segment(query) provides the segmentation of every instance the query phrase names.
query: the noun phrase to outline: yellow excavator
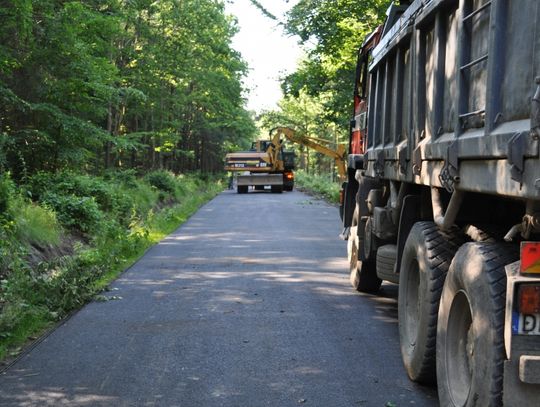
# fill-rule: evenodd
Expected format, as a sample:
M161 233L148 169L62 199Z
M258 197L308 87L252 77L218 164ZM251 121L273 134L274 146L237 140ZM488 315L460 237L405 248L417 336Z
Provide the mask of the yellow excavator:
M256 190L264 190L265 186L270 186L271 192L281 193L283 190L292 191L294 184L294 152L285 150L283 141L279 134L275 134L270 140L261 140L253 142L250 150L231 153L228 153L225 158L225 170L236 173L237 193L248 193L249 186L253 186Z
M282 139L281 136L293 143L303 145L334 159L340 179L344 180L346 178L347 158L347 150L345 144L338 144L335 149L330 148L329 145L333 144L331 141L319 138L306 136L298 134L296 131L288 127L276 127L270 131L270 135L274 134L274 138Z
M342 180L346 178L346 148L344 144L338 144L335 150L328 146L334 143L328 140L301 135L291 128L279 126L270 131L270 139L253 142L250 150L231 153L226 154L225 170L236 173L237 193L248 193L249 186L253 186L255 190L263 190L266 186L270 186L272 192L292 191L294 184L294 152L284 150L284 140L311 148L335 160L339 175Z

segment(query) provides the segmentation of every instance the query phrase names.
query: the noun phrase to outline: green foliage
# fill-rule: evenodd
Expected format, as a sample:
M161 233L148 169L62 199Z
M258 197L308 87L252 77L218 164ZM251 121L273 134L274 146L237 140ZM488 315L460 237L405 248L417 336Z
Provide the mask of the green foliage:
M155 200L155 194L148 190L149 186L142 184L136 180L134 173L125 171L115 175L111 172L105 177L95 177L67 172L52 174L42 172L28 178L27 187L30 194L34 199L46 204L59 211L61 207L68 208L68 212L61 215L61 220L64 226L77 227L78 218L68 221L72 209L78 204L82 212L92 215L88 219L96 219L95 211L90 207L95 205L87 201L94 200L100 212L106 212L125 225L129 224L133 212L141 213L148 209L151 200ZM140 191L140 195L136 194L134 190ZM67 202L72 202L68 206Z
M4 111L0 127L0 165L10 169L18 181L39 171L122 168L169 169L177 172L189 170L220 171L222 166L221 158L228 143L238 144L252 137L256 130L251 117L244 109L242 78L248 69L238 53L231 48L232 37L236 31L235 21L225 15L223 3L212 0L163 1L150 3L141 1L61 2L50 0L21 0L0 5L3 25L0 29L0 102Z
M159 198L159 192L146 183L140 183L135 187L129 188L129 195L131 200L133 204L133 209L137 217L141 217L148 213L153 207Z
M156 171L149 173L145 176L145 180L152 186L156 188L161 191L168 193L174 196L176 191L176 184L175 180L174 175L169 172L165 171Z
M301 42L311 44L307 50L307 57L295 72L282 79L282 87L286 95L297 99L301 91L314 98L324 97L318 101L323 109L323 119L342 126L346 131L352 106L353 86L357 53L366 35L384 21L385 12L391 0L343 0L335 1L301 0L290 10L285 27L290 34L299 36Z
M95 199L88 197L80 197L73 195L60 195L53 192L49 192L42 197L42 201L46 206L51 208L56 212L58 220L65 227L74 230L78 230L86 233L91 232L95 232L103 216Z
M136 188L139 184L137 178L135 169L128 169L126 170L110 170L104 173L104 178L106 181L110 181L128 188Z
M92 298L127 266L141 256L148 247L172 231L201 205L221 190L221 183L212 176L186 175L175 177L167 173L168 181L172 180L175 193L169 207L158 202L159 192L143 179L138 179L128 173L110 173L105 177L90 177L72 173L59 173L48 177L42 173L28 179L27 191L35 193L45 207L25 201L19 196L11 196L9 204L24 208L0 229L0 303L0 359L13 345L23 343L28 335L40 330L72 310L77 308ZM51 257L32 265L28 256L32 249L29 244L40 242L54 245L48 234L42 235L43 228L59 229L54 216L66 227L76 231L71 254ZM118 203L101 210L95 198L86 196L76 196L91 191L115 190L130 208L127 222L118 218ZM87 236L81 240L78 236L81 231ZM36 232L27 230L29 224Z
M34 332L39 332L47 326L51 321L55 320L56 316L51 314L49 310L44 307L35 306L22 302L10 303L4 306L0 315L0 358L5 357L8 350L7 344L21 344L25 342L29 333ZM16 356L18 347L12 352L12 356Z
M300 188L304 188L308 191L322 196L329 201L333 203L339 203L339 195L340 187L339 183L333 181L326 176L308 174L302 171L297 171L295 174L295 181Z
M99 177L93 177L67 171L69 172L58 172L54 174L45 172L41 172L27 179L27 188L33 198L37 200L43 200L45 195L52 192L62 195L73 195L79 197L93 197L103 210L109 210L114 207L114 188L106 183Z
M0 219L3 218L5 219L8 215L8 211L10 207L10 203L13 197L15 188L13 183L10 178L9 175L4 173L5 174L0 174Z
M56 213L47 208L19 198L16 212L14 216L14 220L16 231L16 236L19 241L31 244L44 245L58 245L60 241L60 237L61 229L56 217Z

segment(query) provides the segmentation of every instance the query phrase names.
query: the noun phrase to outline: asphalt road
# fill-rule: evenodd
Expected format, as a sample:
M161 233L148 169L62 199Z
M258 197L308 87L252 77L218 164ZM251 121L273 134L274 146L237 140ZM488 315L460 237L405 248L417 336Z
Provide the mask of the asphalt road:
M345 242L339 240L339 216L336 208L298 192L278 194L252 192L242 196L228 190L209 203L173 234L154 247L135 265L121 276L106 295L117 299L88 304L0 376L0 406L179 406L188 407L229 406L233 407L282 406L434 406L438 405L435 388L417 386L408 380L400 360L397 326L397 286L384 285L381 297L355 293L348 283Z

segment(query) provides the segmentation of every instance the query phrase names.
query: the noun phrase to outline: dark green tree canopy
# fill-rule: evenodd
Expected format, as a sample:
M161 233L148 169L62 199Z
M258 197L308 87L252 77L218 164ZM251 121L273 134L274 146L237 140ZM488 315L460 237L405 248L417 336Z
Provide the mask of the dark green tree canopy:
M176 171L195 170L215 171L221 168L225 149L250 139L255 131L253 120L244 108L244 92L242 81L248 67L230 44L237 28L235 20L225 14L223 2L216 0L163 0L158 2L146 0L63 1L57 0L14 0L0 3L0 13L3 23L0 29L0 103L3 113L0 119L0 165L19 176L41 170L78 169L97 171L116 166L144 169L165 168Z
M346 127L349 118L357 53L365 36L377 27L383 20L386 9L390 5L390 0L338 0L334 1L314 0L301 0L289 11L285 27L289 34L298 36L307 52L307 57L295 72L282 79L282 88L286 96L298 97L301 90L314 97L323 96L325 119Z

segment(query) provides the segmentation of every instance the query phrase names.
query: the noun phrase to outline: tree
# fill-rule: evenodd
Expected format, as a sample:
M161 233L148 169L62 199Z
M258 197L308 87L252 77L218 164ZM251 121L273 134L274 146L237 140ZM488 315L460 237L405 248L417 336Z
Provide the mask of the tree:
M240 55L231 48L231 40L236 30L235 20L225 15L223 3L217 0L165 0L158 2L147 0L64 1L60 0L18 0L0 3L0 14L5 22L0 30L0 103L4 113L0 120L0 144L3 148L0 163L19 177L41 170L55 171L64 168L97 172L110 167L167 168L176 171L196 170L215 171L221 169L224 146L242 143L255 133L252 117L244 109L242 78L247 68Z
M325 119L346 128L352 106L352 98L357 52L365 36L376 28L384 20L384 13L390 2L386 0L339 0L331 2L319 0L301 0L289 11L285 28L292 35L297 35L306 46L307 58L296 71L283 79L282 88L286 95L297 97L302 89L312 97L324 96L322 100Z

